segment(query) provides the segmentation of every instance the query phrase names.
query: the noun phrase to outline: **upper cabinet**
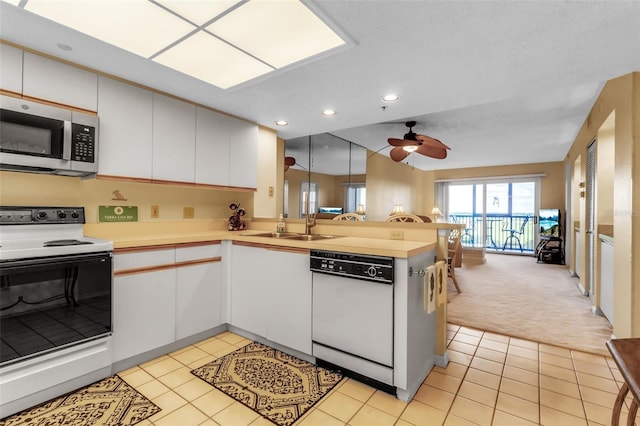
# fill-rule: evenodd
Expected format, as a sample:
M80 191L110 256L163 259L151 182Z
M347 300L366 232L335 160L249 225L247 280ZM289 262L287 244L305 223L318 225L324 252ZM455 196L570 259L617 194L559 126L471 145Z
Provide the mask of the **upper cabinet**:
M99 129L98 174L118 177L214 185L224 187L257 188L258 144L258 126L184 101L28 52L0 43L0 89L27 96L91 111L97 111L100 120Z
M257 184L258 132L257 125L237 119L203 108L197 108L196 131L196 165L195 170L197 183L248 188L255 188Z
M23 94L25 95L93 111L97 111L97 74L24 51L23 84Z
M152 172L152 142L153 120L153 93L106 77L99 76L98 114L100 118L99 137L99 173L103 175L122 176L141 178L151 178Z
M227 123L228 117L205 108L198 107L196 115L196 147L195 170L195 182L205 184L220 185L225 186L229 185L229 127Z
M158 180L176 181L193 183L195 179L195 145L196 123L196 107L192 104L158 94L153 94L153 151L152 155L153 161L152 178Z
M257 125L233 118L229 118L230 128L230 135L229 139L230 151L229 165L230 169L230 186L249 188L257 188L258 146L258 129Z
M0 44L0 72L0 89L2 89L17 93L22 93L22 68L23 54L22 50L4 44Z

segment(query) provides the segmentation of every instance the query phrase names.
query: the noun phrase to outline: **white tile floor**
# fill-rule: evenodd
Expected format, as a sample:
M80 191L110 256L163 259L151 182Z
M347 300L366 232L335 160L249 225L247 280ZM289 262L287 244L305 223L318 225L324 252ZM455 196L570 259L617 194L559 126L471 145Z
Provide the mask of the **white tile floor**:
M453 325L449 325L448 337L451 362L445 369L436 366L428 376L412 401L408 404L351 379L345 379L318 404L306 413L295 425L308 426L461 425L606 425L610 424L611 408L623 379L611 358ZM191 370L247 344L247 340L229 331L120 373L122 378L161 407L162 411L139 425L180 426L196 425L245 426L274 425L257 414L191 374ZM626 422L626 410L620 421Z

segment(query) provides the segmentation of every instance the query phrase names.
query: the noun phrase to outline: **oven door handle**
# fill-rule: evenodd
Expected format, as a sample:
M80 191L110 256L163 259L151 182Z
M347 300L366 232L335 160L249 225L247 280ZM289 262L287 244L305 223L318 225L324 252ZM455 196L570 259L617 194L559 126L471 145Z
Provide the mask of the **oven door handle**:
M17 272L35 272L54 268L59 269L81 266L91 263L100 263L110 261L113 253L108 252L100 254L78 255L42 258L24 259L0 263L0 276L10 275Z

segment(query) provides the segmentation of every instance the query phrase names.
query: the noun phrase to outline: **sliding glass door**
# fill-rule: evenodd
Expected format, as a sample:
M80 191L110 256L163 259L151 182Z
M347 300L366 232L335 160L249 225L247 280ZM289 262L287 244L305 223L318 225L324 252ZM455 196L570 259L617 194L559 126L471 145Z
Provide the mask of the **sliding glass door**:
M470 247L481 247L498 252L533 253L538 238L536 225L539 202L538 179L519 179L502 181L479 181L451 182L447 183L446 206L447 214L451 222L465 224L462 233L462 245Z

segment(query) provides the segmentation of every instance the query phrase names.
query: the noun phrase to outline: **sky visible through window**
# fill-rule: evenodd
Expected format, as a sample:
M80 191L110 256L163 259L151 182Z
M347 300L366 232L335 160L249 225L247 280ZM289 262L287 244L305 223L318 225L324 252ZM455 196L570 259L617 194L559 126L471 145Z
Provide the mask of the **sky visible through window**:
M483 211L483 186L486 185L487 204L486 202L487 214L504 215L530 215L534 214L535 205L535 182L514 182L512 183L472 184L462 185L453 185L449 186L449 214L470 215L481 215Z

